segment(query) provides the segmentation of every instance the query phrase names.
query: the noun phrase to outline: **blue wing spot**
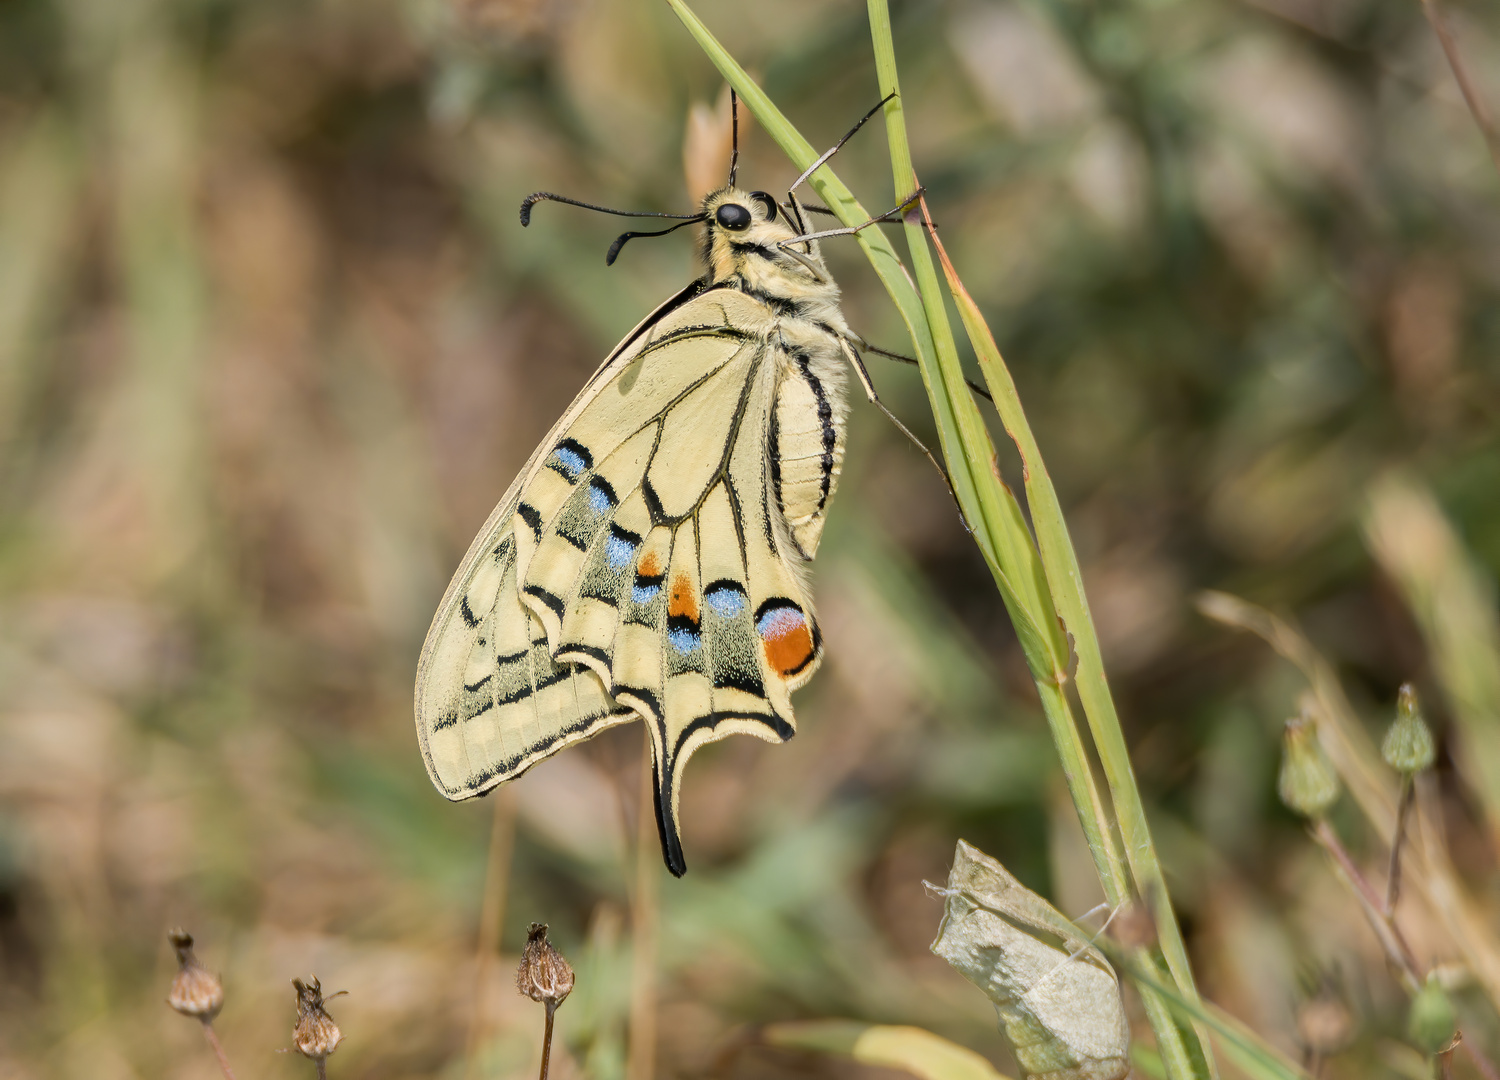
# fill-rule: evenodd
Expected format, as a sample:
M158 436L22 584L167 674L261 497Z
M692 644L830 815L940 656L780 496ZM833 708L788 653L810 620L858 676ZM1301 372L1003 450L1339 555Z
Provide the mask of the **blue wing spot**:
M721 618L732 619L738 616L746 607L745 595L742 588L734 582L723 581L714 583L705 591L704 598L709 608Z
M589 485L588 496L590 506L594 513L603 515L615 507L616 501L614 494L608 483L601 478L596 476Z
M669 629L667 636L673 647L681 654L686 654L694 651L701 646L701 634L696 630L683 627Z
M635 550L635 546L617 535L611 534L606 543L606 555L608 564L611 569L618 572L623 570L631 563Z
M645 584L638 582L633 585L632 592L632 599L638 604L648 604L661 592L660 580L651 583Z
M757 629L763 639L780 639L800 631L805 632L806 623L804 615L796 608L788 606L780 606L764 611L757 621Z
M591 465L591 457L585 447L573 440L567 438L555 448L549 465L561 473L571 482L576 481L581 473Z

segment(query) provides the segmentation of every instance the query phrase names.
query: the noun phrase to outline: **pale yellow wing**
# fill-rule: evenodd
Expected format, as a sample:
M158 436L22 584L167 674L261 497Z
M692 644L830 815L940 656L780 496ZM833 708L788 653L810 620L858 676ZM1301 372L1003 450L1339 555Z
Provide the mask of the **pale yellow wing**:
M810 677L820 658L820 641L810 604L784 552L786 531L770 489L767 439L780 359L767 333L771 315L762 303L732 290L718 288L659 310L596 374L496 510L455 577L425 644L417 685L417 724L429 773L448 798L468 798L518 774L561 747L637 715L647 720L654 750L663 853L674 873L684 870L676 820L682 767L699 746L738 731L778 742L794 733L790 691Z

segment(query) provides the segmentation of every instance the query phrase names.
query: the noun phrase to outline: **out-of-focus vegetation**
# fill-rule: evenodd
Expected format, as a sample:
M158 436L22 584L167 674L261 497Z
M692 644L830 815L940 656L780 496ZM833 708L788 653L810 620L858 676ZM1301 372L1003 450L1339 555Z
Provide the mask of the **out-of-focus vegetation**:
M546 205L523 233L514 211L536 187L644 210L686 207L682 144L691 105L717 98L719 80L665 7L651 0L245 3L220 0L0 4L0 1077L208 1077L216 1066L196 1030L162 1004L175 969L164 930L184 924L227 991L216 1028L242 1076L308 1076L290 1045L294 974L343 990L335 1076L461 1076L476 1001L475 1076L535 1074L540 1012L508 985L529 921L542 919L577 970L577 988L557 1017L554 1076L620 1077L627 1061L639 730L618 730L542 765L519 784L499 962L475 969L492 806L445 804L423 774L409 714L416 650L449 571L532 447L620 333L696 271L686 237L632 243L613 270L602 264L617 221ZM893 14L914 156L948 249L1001 341L1068 514L1140 781L1204 993L1294 1057L1317 1041L1326 1076L1413 1075L1405 993L1327 858L1275 796L1279 733L1307 684L1294 666L1195 612L1195 591L1221 589L1296 615L1353 704L1319 699L1377 744L1404 680L1417 681L1440 745L1424 821L1447 835L1436 882L1465 889L1473 931L1494 934L1497 876L1493 580L1500 549L1500 180L1419 5L1401 0L967 2L900 4ZM799 737L783 748L734 739L695 758L682 799L689 877L658 883L657 1075L852 1075L856 1066L756 1038L746 1024L834 1017L931 1029L1012 1069L988 1002L927 951L942 910L921 883L944 880L957 836L984 848L1070 916L1095 905L1099 889L1014 637L985 570L929 466L872 411L855 404L849 460L815 576L829 659L798 702ZM877 99L862 5L771 1L698 9L809 137L830 143ZM1496 1056L1492 970L1466 971L1441 900L1408 879L1400 925L1423 966L1446 963L1465 1037ZM856 250L827 245L856 330L902 350L900 323ZM1446 12L1480 92L1500 103L1500 17L1469 2ZM1373 880L1385 869L1377 795L1347 779L1329 820ZM840 155L839 170L870 207L889 201L883 138L874 125ZM795 173L760 133L746 133L741 181L779 191ZM915 373L876 368L886 403L931 438Z

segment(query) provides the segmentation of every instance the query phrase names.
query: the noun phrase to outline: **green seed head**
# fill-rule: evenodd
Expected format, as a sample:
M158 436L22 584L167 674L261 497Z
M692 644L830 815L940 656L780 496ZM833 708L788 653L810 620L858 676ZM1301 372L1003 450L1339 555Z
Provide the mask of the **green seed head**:
M1435 1054L1449 1048L1456 1033L1455 1015L1451 1002L1435 975L1430 975L1411 1003L1408 1022L1408 1033L1412 1043L1427 1054Z
M1422 715L1414 687L1409 682L1401 687L1398 698L1397 715L1382 744L1382 755L1390 766L1405 774L1413 774L1431 767L1435 756L1435 748L1433 736Z
M1338 775L1322 748L1318 738L1316 724L1309 715L1287 721L1284 733L1283 755L1278 784L1278 794L1286 806L1305 817L1316 819L1321 818L1337 799L1341 789Z

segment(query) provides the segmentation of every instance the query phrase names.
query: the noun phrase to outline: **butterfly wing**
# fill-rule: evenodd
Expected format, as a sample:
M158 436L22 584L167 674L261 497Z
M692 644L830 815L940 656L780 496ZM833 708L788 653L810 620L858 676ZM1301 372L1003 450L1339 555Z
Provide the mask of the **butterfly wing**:
M769 331L773 314L760 302L731 289L711 289L675 298L646 321L601 368L534 456L471 549L449 588L425 644L417 683L417 724L429 774L449 799L476 796L572 742L639 715L651 733L664 857L675 874L684 870L677 825L680 774L688 758L703 744L737 732L781 742L795 731L789 692L810 677L821 655L819 634L804 590L795 573L770 478L767 440L781 359Z

